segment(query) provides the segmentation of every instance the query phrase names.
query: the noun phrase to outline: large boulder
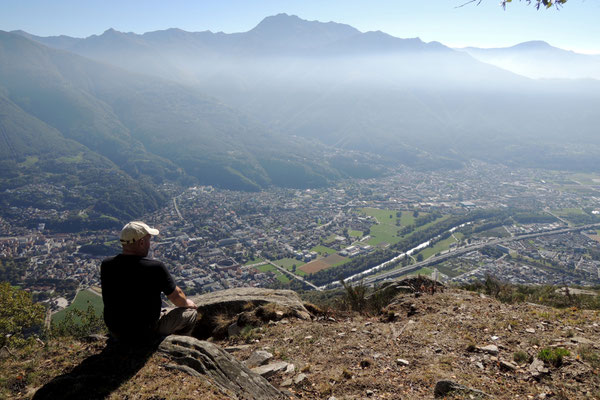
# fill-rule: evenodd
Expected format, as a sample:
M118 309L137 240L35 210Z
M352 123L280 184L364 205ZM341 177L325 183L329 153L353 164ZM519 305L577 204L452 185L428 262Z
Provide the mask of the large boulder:
M193 336L202 339L210 337L221 338L240 332L241 328L248 325L256 326L269 321L292 317L307 320L312 316L305 307L296 292L289 290L278 290L247 287L249 288L237 288L214 292L192 297L191 298L198 307L199 316Z
M271 400L286 399L287 397L257 373L253 372L231 355L215 344L186 336L170 335L159 345L159 350L169 356L171 363L166 367L183 371L193 376L206 378L221 390L227 398L238 399L258 399Z

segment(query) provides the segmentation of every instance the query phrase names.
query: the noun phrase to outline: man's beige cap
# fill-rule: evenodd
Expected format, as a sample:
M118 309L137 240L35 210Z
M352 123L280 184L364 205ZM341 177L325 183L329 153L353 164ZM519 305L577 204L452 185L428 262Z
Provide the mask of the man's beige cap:
M120 235L120 239L121 243L132 243L144 237L149 234L155 236L159 234L158 230L150 227L143 222L139 221L132 221L125 225L122 230Z

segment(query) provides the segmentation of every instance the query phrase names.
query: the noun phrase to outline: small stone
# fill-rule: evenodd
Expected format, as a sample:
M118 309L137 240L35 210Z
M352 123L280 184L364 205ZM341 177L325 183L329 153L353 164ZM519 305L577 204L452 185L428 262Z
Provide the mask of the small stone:
M528 369L532 376L536 378L540 376L541 375L546 374L550 371L544 366L544 362L537 358L534 358L533 362L530 365Z
M269 360L273 358L273 354L263 350L257 350L252 353L247 360L243 361L243 362L247 367L251 368L266 364Z
M287 374L293 374L295 371L295 365L290 363L287 367L284 373Z
M306 340L310 340L314 337L311 336L307 336L303 338Z
M250 370L266 378L270 377L286 369L288 364L287 362L277 362L253 368Z
M524 330L528 333L535 333L535 329L531 328L527 328Z
M351 331L352 332L357 332L357 329L356 328L352 328Z
M483 370L484 369L484 365L480 362L476 362L476 364L475 364L478 368Z
M332 322L336 322L335 318L331 317L328 317L328 320Z
M517 365L512 362L508 361L501 360L500 363L500 368L509 371L515 371L518 367Z
M292 386L293 382L292 378L289 378L285 380L281 383L282 388L283 387L287 387Z
M374 394L375 393L371 390L367 390L366 393L366 394L368 397L372 397Z
M495 341L499 339L499 336L491 336L491 340L494 340Z
M284 318L285 319L282 319L278 322L281 324L289 324L289 320L288 320Z
M495 345L488 345L486 346L477 348L482 352L484 352L490 354L495 355L499 353L498 347Z
M397 359L396 361L397 365L402 366L407 366L409 365L409 361L408 361L404 359Z
M302 373L298 375L294 378L294 384L298 385L307 379L307 375L303 373Z
M342 332L343 333L338 333L338 335L336 336L340 337L344 337L346 334Z
M369 321L365 323L364 326L367 326L372 325L372 322Z

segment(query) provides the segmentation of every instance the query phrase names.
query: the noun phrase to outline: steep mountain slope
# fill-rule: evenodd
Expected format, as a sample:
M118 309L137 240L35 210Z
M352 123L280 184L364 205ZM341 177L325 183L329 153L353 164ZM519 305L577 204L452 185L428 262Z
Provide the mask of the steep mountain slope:
M364 150L382 155L396 162L425 166L457 166L463 159L480 158L519 165L582 169L589 169L591 160L600 155L600 145L596 131L600 118L594 110L600 105L600 83L596 81L535 81L477 60L464 52L453 50L437 42L425 43L418 39L399 39L381 32L360 32L347 25L303 20L295 16L282 14L266 18L249 32L231 34L204 32L192 33L174 29L137 35L108 31L101 35L70 42L56 38L36 39L57 44L90 57L131 70L164 77L197 87L254 117L277 132L303 137L345 150ZM522 44L517 50L535 60L540 45Z
M463 50L479 60L514 72L532 78L545 78L550 79L554 78L581 79L600 79L600 55L586 55L564 50L554 47L543 41L532 41L505 48L489 48L489 49L469 47Z
M65 137L78 141L90 149L108 158L133 177L159 182L189 175L202 183L238 189L253 190L272 183L303 187L320 186L345 174L329 166L322 158L323 150L297 139L275 135L252 119L191 88L170 82L132 73L71 54L45 47L13 34L0 33L0 83L5 89L8 97L23 110L59 130ZM282 181L279 176L283 170L290 170L294 177Z
M67 230L78 230L85 224L89 230L118 226L120 222L114 218L128 219L153 210L164 201L163 197L147 184L135 180L130 176L122 172L113 162L75 141L64 137L59 131L24 111L0 93L0 201L3 210L8 210L10 206L28 207L55 210L51 217L43 220L31 219L27 222L33 226L38 222L45 222L50 229ZM61 213L70 210L85 210L85 218L69 216Z

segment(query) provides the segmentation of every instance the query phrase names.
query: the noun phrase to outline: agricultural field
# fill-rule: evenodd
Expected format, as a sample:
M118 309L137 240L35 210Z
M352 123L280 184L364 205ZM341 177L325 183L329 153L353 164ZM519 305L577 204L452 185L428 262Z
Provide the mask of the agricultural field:
M371 238L367 242L369 245L378 245L381 243L386 243L393 244L397 243L400 239L397 235L399 227L396 225L397 217L396 215L397 211L391 210L383 210L371 208L363 208L361 211L365 214L374 217L379 223L371 226L370 233Z
M52 322L57 323L63 320L68 310L75 309L86 311L89 305L93 307L97 315L100 316L103 311L103 303L101 295L88 289L78 292L74 300L68 307L63 310L59 311L52 315Z
M315 251L316 252L320 255L324 255L335 254L336 252L336 250L329 248L325 246L320 245L312 248L311 251Z
M318 260L312 261L306 264L299 268L299 270L307 274L311 274L330 267L340 265L348 261L349 259L345 257L336 254L332 254L324 258Z
M361 238L363 236L363 232L355 230L349 230L348 233L349 236L357 238Z
M302 261L294 258L285 258L278 260L274 260L273 263L282 267L291 272L293 272L293 266L296 265L296 269L295 273L300 276L304 276L305 274L300 268L301 266L306 264Z
M366 243L375 246L387 243L393 245L400 241L403 238L398 236L398 230L403 226L407 226L413 224L415 220L413 212L407 211L401 211L400 226L397 225L397 215L398 211L392 210L383 210L372 208L363 208L361 211L365 214L373 217L380 223L371 226L370 231L371 238ZM448 214L431 222L416 228L415 231L421 231L450 217ZM427 213L421 213L420 216L425 216Z

